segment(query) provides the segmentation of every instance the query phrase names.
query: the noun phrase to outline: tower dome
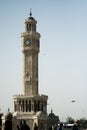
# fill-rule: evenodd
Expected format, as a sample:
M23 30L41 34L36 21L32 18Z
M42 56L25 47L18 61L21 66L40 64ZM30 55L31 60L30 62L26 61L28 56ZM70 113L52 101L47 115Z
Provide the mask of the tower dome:
M12 120L12 113L11 112L7 112L6 115L5 115L7 120Z
M25 31L28 32L36 32L36 27L37 21L32 17L32 13L30 11L30 15L25 21Z

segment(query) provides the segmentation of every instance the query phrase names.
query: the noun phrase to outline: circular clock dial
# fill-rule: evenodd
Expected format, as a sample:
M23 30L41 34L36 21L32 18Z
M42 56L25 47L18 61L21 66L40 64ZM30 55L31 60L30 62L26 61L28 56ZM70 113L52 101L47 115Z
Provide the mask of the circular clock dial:
M25 41L25 43L27 46L30 45L30 40L29 39Z

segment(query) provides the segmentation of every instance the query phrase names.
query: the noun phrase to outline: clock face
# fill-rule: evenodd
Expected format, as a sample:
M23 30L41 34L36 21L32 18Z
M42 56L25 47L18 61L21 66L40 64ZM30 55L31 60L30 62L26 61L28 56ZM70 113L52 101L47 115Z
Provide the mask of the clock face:
M25 42L25 43L27 46L31 44L29 39L28 38Z

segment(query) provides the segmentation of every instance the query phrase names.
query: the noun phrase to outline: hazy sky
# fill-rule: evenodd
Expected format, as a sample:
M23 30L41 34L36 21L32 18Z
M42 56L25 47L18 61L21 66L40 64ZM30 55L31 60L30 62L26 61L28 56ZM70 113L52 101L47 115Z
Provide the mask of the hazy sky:
M44 1L38 0L2 0L0 3L0 61L0 107L2 112L6 112L9 106L10 111L13 111L13 95L17 94L21 94L23 89L22 74L22 61L21 44L21 40L20 36L21 32L24 32L24 22L27 17L29 17L30 8L32 8L32 13L33 17L37 20L37 30L41 35L40 43L39 66L39 93L48 95L49 99L48 100L48 115L53 108L54 113L59 116L61 120L65 120L66 116L70 116L76 119L80 118L85 117L87 118L87 101L86 103L87 97L87 0L42 0ZM70 102L75 99L74 103Z

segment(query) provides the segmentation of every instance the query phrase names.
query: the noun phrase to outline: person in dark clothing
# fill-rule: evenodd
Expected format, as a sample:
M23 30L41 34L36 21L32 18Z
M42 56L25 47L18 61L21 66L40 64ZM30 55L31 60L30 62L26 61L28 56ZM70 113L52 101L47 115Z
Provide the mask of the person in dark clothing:
M62 130L63 126L62 122L61 124L60 122L59 130Z
M51 130L52 130L52 126L48 129Z
M5 125L4 130L12 130L12 122L10 120L6 120L5 123Z
M23 127L22 122L21 120L19 125L17 125L17 129L20 130L22 130L22 125Z
M72 129L73 130L80 130L80 121L78 119L73 126Z
M38 130L38 127L36 123L35 122L34 129L34 130Z
M24 120L22 125L22 129L20 130L30 130L30 127L27 125L25 120Z

